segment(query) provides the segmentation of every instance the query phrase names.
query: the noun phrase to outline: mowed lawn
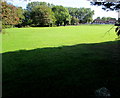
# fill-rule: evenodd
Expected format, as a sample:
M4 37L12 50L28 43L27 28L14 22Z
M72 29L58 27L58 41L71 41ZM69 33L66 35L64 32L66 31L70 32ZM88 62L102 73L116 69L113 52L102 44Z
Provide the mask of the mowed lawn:
M66 97L73 98L77 97L86 98L91 98L89 97L95 98L95 91L101 87L105 87L110 90L111 98L119 98L120 94L119 92L120 90L120 41L114 41L116 36L113 28L110 32L110 36L108 33L104 37L105 31L110 29L111 25L96 25L92 26L88 25L84 25L80 26L76 26L45 28L15 28L6 30L7 34L3 35L3 47L4 49L2 55L2 73L3 77L2 78L3 84L2 88L3 98L9 98L13 97L17 98L18 96L22 98L33 97L37 98L52 97ZM33 49L31 50L20 50L22 49ZM71 46L65 46L69 44Z
M83 25L79 26L75 26L51 27L43 27L25 28L15 28L7 29L5 30L6 34L3 34L2 37L2 52L5 52L19 50L27 49L28 50L37 48L50 47L56 47L60 46L73 45L83 43L96 43L108 41L112 41L115 40L116 34L115 36L114 27L108 34L107 32L105 36L105 32L109 30L112 26L113 25Z

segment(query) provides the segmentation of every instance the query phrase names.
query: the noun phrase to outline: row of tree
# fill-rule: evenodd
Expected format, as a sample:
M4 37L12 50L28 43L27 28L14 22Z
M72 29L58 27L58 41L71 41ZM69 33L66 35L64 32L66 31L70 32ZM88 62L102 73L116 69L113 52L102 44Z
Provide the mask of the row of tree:
M98 17L95 19L101 19L99 20L107 21L111 19L116 20L116 18L108 17L101 17L103 18Z
M2 2L2 14L1 12L0 17L2 17L2 24L4 28L12 26L16 26L20 27L25 26L49 26L58 25L56 26L63 25L73 25L81 23L88 23L92 21L92 16L94 15L94 11L93 11L89 8L74 8L70 7L56 6L55 5L44 2L32 2L28 4L26 9L22 9L21 7L16 7L12 5L5 2Z

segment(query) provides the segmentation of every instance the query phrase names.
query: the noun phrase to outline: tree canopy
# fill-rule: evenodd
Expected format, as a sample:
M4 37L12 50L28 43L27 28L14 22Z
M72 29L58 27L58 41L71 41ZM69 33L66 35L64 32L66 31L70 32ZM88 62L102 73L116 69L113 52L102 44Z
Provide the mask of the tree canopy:
M54 5L44 2L30 2L32 3L28 3L27 7L24 13L25 19L23 23L23 25L36 26L49 26L55 22L54 12L53 14L51 7L52 6Z
M67 8L65 8L62 6L54 6L52 9L52 10L54 13L56 20L56 24L58 25L62 25L63 22L65 26L67 21L68 23L70 20L70 16Z
M35 6L39 6L44 5L42 6L47 6L47 3L45 2L37 2L39 1L35 2L28 3L27 8L28 11L31 11Z
M46 5L42 5L40 6L35 6L30 13L31 13L32 24L36 25L37 26L42 26L51 25L49 24L53 23L54 18L52 10L47 6Z
M5 3L7 2L2 2L2 15L1 13L2 17L2 22L3 28L6 26L12 26L20 23L21 21L24 17L22 13L22 9L20 8L18 8L10 4Z
M92 20L92 16L94 15L94 11L93 11L89 8L75 8L69 7L68 10L69 10L69 14L74 17L75 17L80 20L80 23L85 23L93 21Z

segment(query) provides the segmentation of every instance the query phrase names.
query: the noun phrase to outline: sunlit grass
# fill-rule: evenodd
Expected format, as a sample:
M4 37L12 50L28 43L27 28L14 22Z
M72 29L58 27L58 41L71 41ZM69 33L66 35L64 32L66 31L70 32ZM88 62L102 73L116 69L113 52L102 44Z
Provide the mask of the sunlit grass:
M112 26L113 25L82 25L78 26L74 26L56 27L46 27L22 28L15 28L7 29L4 31L8 33L4 34L3 33L2 40L2 52L12 51L24 49L31 49L47 47L55 47L67 45L73 45L83 43L96 43L108 41L112 41L115 40L116 34L115 36L114 28L108 33L104 36L105 32L109 30Z

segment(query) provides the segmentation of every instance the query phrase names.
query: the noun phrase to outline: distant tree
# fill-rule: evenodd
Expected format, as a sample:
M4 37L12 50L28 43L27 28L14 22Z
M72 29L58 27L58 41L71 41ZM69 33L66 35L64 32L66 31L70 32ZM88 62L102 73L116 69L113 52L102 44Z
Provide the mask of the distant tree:
M78 18L80 22L83 23L91 22L92 20L92 16L94 15L94 11L93 11L89 8L76 8L68 7L69 14L72 16L77 18L77 20Z
M28 3L27 7L26 7L28 11L32 11L32 9L36 6L41 6L39 5L47 6L47 3L45 2L37 2L39 1L35 2Z
M21 8L18 8L10 4L5 3L7 2L2 2L2 24L3 28L9 27L19 24L21 20L23 17L21 10Z
M48 3L47 6L51 8L55 6L56 5Z
M34 24L36 26L50 26L50 24L52 24L54 22L55 18L54 18L52 10L47 6L43 5L39 6L37 6L33 7L30 13L31 21L32 19L32 24Z
M67 8L66 8L62 6L54 6L52 9L52 10L54 13L56 19L56 23L58 26L63 24L62 23L64 23L64 25L68 24L69 23L71 18Z
M74 25L75 25L79 23L79 19L73 16L72 16L71 20L71 24Z
M79 8L67 7L68 10L70 15L77 18L78 13L77 13Z
M94 14L94 10L93 12L90 8L80 8L78 11L78 19L79 19L81 23L88 23L92 21L92 18Z
M23 20L25 19L24 13L24 9L23 11L22 7L18 7L17 12L18 18L19 16L19 21L17 25L14 26L18 27L22 27Z
M17 10L17 14L19 18L19 24L21 24L24 18L25 18L23 14L24 13L24 9L23 11L22 7L18 7Z
M25 20L24 18L23 25L26 26L52 26L53 23L54 25L56 18L55 20L54 14L51 9L51 7L54 5L44 2L30 2L32 3L28 3L27 8L24 12Z
M116 21L116 18L108 17L102 17L101 20L106 21L107 21L111 19L115 19Z
M54 5L49 3L43 2L37 2L39 1L35 2L28 3L27 7L26 7L28 11L31 11L33 7L34 8L36 6L41 6L41 5L50 7L51 9Z
M99 17L95 18L98 19L102 19Z
M105 17L102 17L101 20L105 21L109 20Z
M105 17L107 21L108 20L110 19L114 19L116 18L109 17Z
M32 22L32 20L30 16L31 16L31 14L28 10L24 10L24 13L23 14L25 18L23 20L22 24L20 25L25 26L31 26Z

